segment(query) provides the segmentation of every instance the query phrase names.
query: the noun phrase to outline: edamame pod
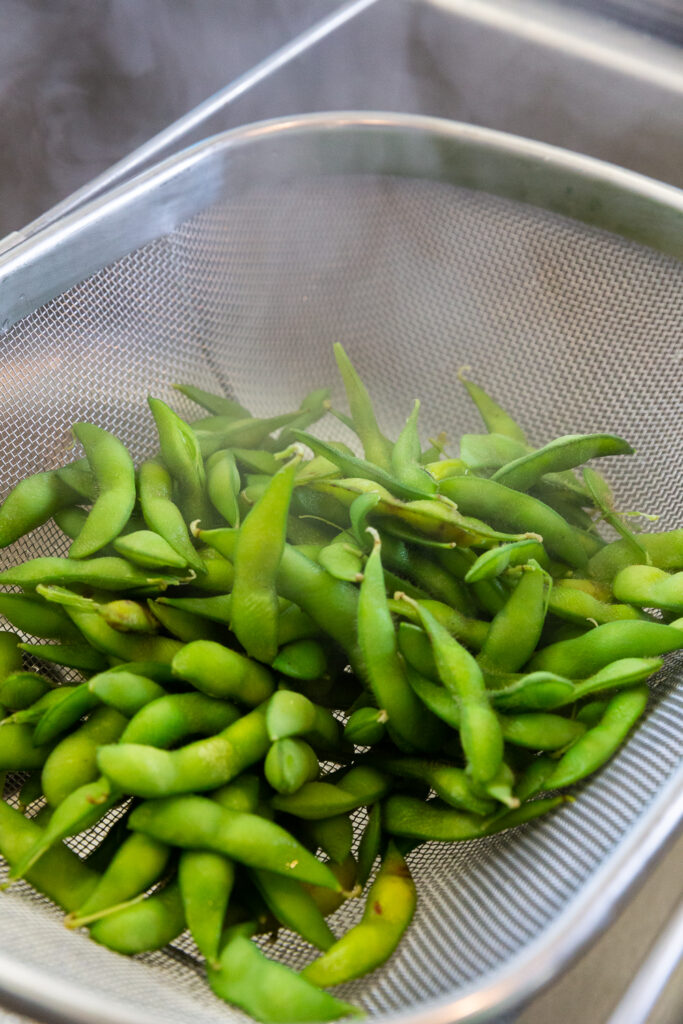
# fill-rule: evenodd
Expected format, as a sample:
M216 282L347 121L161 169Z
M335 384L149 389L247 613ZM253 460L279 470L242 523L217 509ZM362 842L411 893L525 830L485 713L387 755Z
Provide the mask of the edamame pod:
M283 964L269 959L239 928L230 931L220 956L219 968L208 970L209 984L216 995L243 1010L262 1024L285 1024L328 1021L359 1013L356 1008L320 990Z
M655 607L678 614L683 614L683 572L669 573L654 566L634 565L623 569L614 577L613 586L614 596L618 600L640 607Z
M136 500L135 473L133 462L125 446L110 433L92 424L80 422L74 425L72 429L75 436L84 447L89 464L96 479L98 492L94 503L81 530L69 549L71 559L83 559L93 554L117 537L129 518Z
M361 976L377 968L391 956L412 919L417 901L416 889L406 863L394 844L390 843L377 876L369 891L362 920L335 943L319 958L303 969L302 976L316 985L325 986L340 984Z
M201 953L212 967L217 966L224 921L235 879L234 865L227 857L211 851L186 849L181 852L178 865L178 878L185 917L191 933Z
M683 632L670 626L655 622L622 620L599 625L588 633L573 639L558 642L542 649L530 659L527 667L531 670L545 670L571 678L583 678L598 671L617 659L629 657L647 657L656 656L683 648Z
M262 665L216 642L207 640L197 640L180 647L174 655L171 664L174 675L189 682L196 688L209 696L234 699L248 706L254 706L266 700L273 692L274 680L270 671Z
M158 892L137 903L123 908L97 921L90 929L90 935L93 940L117 952L130 956L162 948L167 945L185 929L186 923L178 883L174 881Z
M0 506L0 548L5 547L24 535L46 522L60 509L66 506L75 504L78 499L76 494L68 484L61 480L56 471L48 471L35 474L19 481L7 495Z
M547 473L563 471L577 467L593 458L616 455L633 454L634 450L628 442L614 435L606 434L589 434L587 435L568 435L558 438L541 448L522 456L503 466L494 473L492 479L514 489L522 491L528 490Z
M195 796L176 796L142 803L131 814L128 825L132 830L144 832L163 842L185 849L199 848L221 853L250 867L262 868L285 876L338 890L341 886L328 867L320 861L280 826L257 815L230 810L205 797Z

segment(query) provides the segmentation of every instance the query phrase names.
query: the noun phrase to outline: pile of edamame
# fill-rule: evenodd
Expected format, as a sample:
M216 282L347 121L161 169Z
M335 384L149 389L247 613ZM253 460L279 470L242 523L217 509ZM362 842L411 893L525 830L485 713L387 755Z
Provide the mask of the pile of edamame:
M361 1012L326 990L376 969L391 956L413 917L417 896L406 857L422 841L466 842L519 825L559 806L568 787L600 768L617 750L647 706L648 682L668 652L683 648L683 530L637 534L617 511L608 485L586 461L632 454L629 443L610 434L566 435L534 449L512 417L478 386L462 377L485 428L462 437L456 453L441 436L422 449L416 401L396 441L381 430L367 389L340 344L334 350L348 400L348 414L332 408L327 389L315 390L291 413L260 420L232 399L178 386L206 414L188 423L158 398L148 399L158 438L158 455L137 466L120 440L92 423L73 426L82 459L21 481L0 506L0 547L53 520L71 541L68 557L38 557L0 573L0 614L33 644L9 630L0 634L0 772L12 774L0 810L0 852L11 866L10 881L24 877L65 910L67 927L87 929L95 941L129 956L163 947L189 928L215 994L264 1022L326 1020ZM265 955L255 936L290 928L311 945L312 960L299 974ZM336 417L356 434L364 455L306 432L325 415ZM365 900L360 922L339 936L327 919L347 899ZM99 845L82 859L63 842L98 824ZM42 659L43 672L25 670L23 653ZM64 682L59 666L80 671L82 682ZM605 522L620 536L607 543L599 533Z

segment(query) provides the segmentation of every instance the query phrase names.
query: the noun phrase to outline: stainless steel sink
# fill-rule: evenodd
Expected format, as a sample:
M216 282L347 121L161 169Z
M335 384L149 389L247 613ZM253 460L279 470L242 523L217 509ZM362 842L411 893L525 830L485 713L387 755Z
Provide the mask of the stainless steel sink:
M589 10L553 0L349 0L344 4L322 0L299 0L295 3L261 4L255 0L253 20L264 40L283 47L250 67L264 52L263 40L257 45L241 25L235 30L228 5L211 3L216 35L226 39L225 67L217 60L220 48L212 45L203 61L201 47L192 50L193 73L209 92L220 84L225 87L185 115L180 91L162 107L170 119L180 118L159 134L157 107L145 133L138 119L130 139L120 138L116 154L122 160L110 169L112 150L92 153L91 180L71 198L29 227L39 227L67 209L176 149L220 130L271 117L312 111L350 109L403 111L435 115L502 130L588 154L678 186L683 186L683 49L662 39L596 15ZM11 201L4 203L4 230L21 229L21 222L9 220L13 185L5 181L3 189ZM149 90L164 88L164 76L138 84L141 104ZM48 192L31 200L36 213L63 196ZM98 85L95 79L91 104L97 113ZM128 157L143 136L149 139ZM198 96L196 81L188 95ZM76 178L71 187L84 185Z

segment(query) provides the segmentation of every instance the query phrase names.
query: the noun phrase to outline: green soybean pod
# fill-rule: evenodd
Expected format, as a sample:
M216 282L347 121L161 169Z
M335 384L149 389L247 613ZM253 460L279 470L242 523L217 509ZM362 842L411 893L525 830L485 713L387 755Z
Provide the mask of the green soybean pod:
M199 693L169 695L151 702L135 715L122 734L121 742L126 741L120 770L129 771L136 777L137 754L142 752L141 773L149 772L157 788L174 784L182 788L187 785L187 764L197 776L190 774L190 788L211 788L224 782L232 775L237 775L252 760L258 760L268 747L265 729L259 729L260 712L253 712L237 724L238 712L227 702L215 700ZM76 789L56 808L40 841L12 871L19 877L55 842L91 826L101 819L129 786L119 789L103 776ZM217 730L225 730L234 722L238 728L206 746L190 745L189 754L164 758L166 751L135 744L153 744L159 747L169 747L192 734L208 734L212 739ZM216 779L212 776L207 780L204 766L206 757L210 763L217 757L213 766ZM154 779L154 772L160 754L166 776ZM153 763L149 766L150 751ZM233 739L238 749L233 748Z
M392 775L424 782L443 800L451 806L470 811L476 814L485 815L492 813L496 806L494 801L480 796L473 787L465 771L457 766L437 761L428 761L424 759L384 756L380 755L377 760L378 766Z
M227 627L230 621L231 595L227 594L217 594L209 596L178 598L163 596L156 599L154 603L155 607L167 607L186 612L193 616L204 618Z
M73 686L62 685L48 691L33 704L26 708L15 712L4 720L3 724L23 724L36 725L49 709L65 700L76 687Z
M419 613L422 624L429 637L441 682L458 701L460 708L460 736L467 762L468 771L475 784L484 786L495 778L502 762L503 748L503 737L497 717L490 705L481 670L470 653L455 640L419 602L413 602Z
M39 744L49 743L72 726L82 717L98 705L100 701L96 695L90 691L87 683L82 683L75 688L71 688L61 699L48 707L37 723L34 734L35 742Z
M547 789L564 787L580 780L598 769L616 752L646 708L649 692L647 686L638 686L616 694L608 703L604 713L597 724L587 730L584 734L562 757L547 782Z
M625 658L613 662L593 675L577 683L574 688L573 701L577 701L589 695L636 685L644 682L652 675L661 669L663 662L660 658ZM568 699L561 703L570 703Z
M297 420L300 415L299 410L263 419L251 417L236 420L231 417L208 417L200 421L195 421L191 426L197 438L202 456L208 459L211 454L220 449L233 446L254 447L263 444L272 432Z
M372 872L376 860L380 852L382 837L382 816L380 803L376 803L368 808L368 819L360 840L358 850L358 868L357 881L360 886L364 887Z
M302 970L302 977L320 986L336 985L361 976L377 968L391 956L412 919L417 901L416 888L407 865L394 843L389 844L377 876L369 890L361 923L352 928L320 957Z
M108 625L99 613L85 612L68 606L68 613L92 648L106 656L118 658L124 661L154 661L164 663L171 663L174 657L183 647L182 641L160 635L142 635L121 632Z
M247 471L261 474L272 475L280 468L281 463L272 452L260 449L235 448L225 449L233 456L236 462L242 464ZM290 442L282 442L280 450L284 450ZM239 491L239 482L236 490ZM229 525L238 525L236 522Z
M21 771L30 770L41 767L49 756L50 746L35 743L33 726L25 724L1 723L0 728L0 771Z
M64 641L73 641L80 638L80 634L63 610L29 594L3 593L0 597L0 613L18 630L28 635L45 639L54 639Z
M266 708L266 726L271 742L288 737L302 735L313 729L316 723L316 706L305 696L294 691L280 689L273 694Z
M576 638L557 642L538 651L528 663L528 669L549 671L571 678L583 678L596 672L618 659L629 657L654 657L683 648L683 631L661 623L635 620L623 620L603 624Z
M89 898L64 921L68 928L78 928L119 909L119 905L140 896L161 877L169 861L171 851L168 846L139 833L133 833L124 840L114 854Z
M366 459L381 468L389 471L391 467L391 456L393 445L380 431L368 391L341 344L336 342L333 347L338 368L343 380L354 429L362 443Z
M29 672L15 672L6 676L0 684L0 704L11 710L23 710L31 706L45 694L54 687L54 683L35 673Z
M210 456L206 463L207 493L212 504L231 527L239 526L239 514L238 497L241 486L240 475L236 463L234 454L228 449L219 449Z
M42 774L42 787L48 803L56 807L73 791L97 778L96 752L100 744L112 743L118 739L127 723L127 719L112 707L102 707L94 710L86 722L59 742L50 753L44 764Z
M184 517L172 498L172 483L170 474L159 461L149 460L141 464L138 473L139 500L143 517L148 528L161 536L193 570L202 576L206 571L206 567L193 545Z
M196 386L185 384L173 384L174 389L178 391L194 402L214 415L233 417L239 419L251 417L249 411L236 401L223 395L218 395L204 390Z
M414 695L405 677L404 663L399 655L395 630L385 595L379 535L373 530L374 546L367 563L358 603L358 638L363 657L364 675L379 706L387 711L387 730L394 742L406 752L429 749L438 744L441 727Z
M385 531L382 540L382 560L392 571L411 580L428 595L434 599L464 614L470 610L471 602L464 588L458 579L451 576L444 567L423 554L419 550ZM385 524L388 530L394 530L389 525Z
M515 711L548 710L576 700L576 685L570 680L552 673L540 671L523 675L507 685L491 690L490 697L493 705L497 708Z
M7 495L0 506L0 547L5 547L44 523L63 507L75 504L78 499L76 493L66 483L61 480L55 470L38 473L19 481Z
M130 956L163 948L183 931L186 925L182 901L177 881L173 881L162 890L139 902L121 909L97 921L90 929L90 938L114 951Z
M270 479L265 491L249 513L238 533L234 554L235 577L232 591L231 628L248 654L266 663L272 663L277 653L279 603L275 577L284 551L289 509L296 472L302 456L298 453Z
M131 718L142 708L155 699L165 696L166 692L157 682L140 675L122 670L97 674L88 681L88 689L104 704L115 709L127 718Z
M316 559L321 566L336 579L344 580L350 582L358 582L363 576L363 553L350 540L349 536L341 533L318 552Z
M503 434L494 432L486 434L463 434L460 439L460 458L464 467L475 472L483 470L494 470L529 452L529 446Z
M319 773L319 763L315 752L304 740L291 737L276 740L271 746L264 761L264 773L267 780L276 792L284 794L293 794L306 783L316 779Z
M130 517L136 499L135 470L131 457L124 445L110 433L93 424L77 423L72 428L74 434L84 447L89 464L97 481L98 494L83 526L70 548L70 558L81 559L93 554L117 537Z
M674 613L683 614L683 570L672 574L654 566L634 565L623 568L615 577L612 585L615 599L640 607L655 607Z
M315 639L308 638L306 639L296 640L280 648L272 663L272 667L275 671L294 679L309 680L319 679L328 670L328 662L325 648L321 642Z
M584 724L557 714L531 711L514 715L505 716L501 723L502 732L506 742L534 750L562 750L574 743L585 733Z
M604 714L608 704L608 699L597 699L585 703L577 712L576 719L584 724L590 729L597 725Z
M122 590L147 587L151 584L175 584L181 582L180 578L144 572L121 558L100 556L81 560L55 557L42 557L31 559L18 566L12 567L0 573L0 583L28 588L51 583L66 586L76 583L106 590Z
M18 646L19 641L19 637L11 631L0 631L0 682L10 674L21 670L22 666L22 661L21 652Z
M458 374L459 379L463 384L481 416L487 429L492 433L497 433L513 439L521 444L526 444L526 436L523 430L511 416L490 396L478 385L464 377L464 368Z
M400 652L408 666L424 677L439 684L440 680L434 655L428 637L420 625L408 622L401 622L398 631L398 644Z
M523 455L498 469L493 475L492 479L518 490L525 491L529 489L547 473L564 471L581 465L591 458L634 453L634 449L623 439L611 434L589 434L587 435L568 435L558 438L541 448Z
M482 835L486 820L477 814L455 809L437 800L427 802L411 796L398 794L390 796L384 803L382 810L382 821L384 829L392 835L427 841L451 842L476 838Z
M505 604L492 621L477 660L484 670L492 669L510 672L518 671L528 660L537 648L545 620L547 605L547 596L550 580L546 572L535 564L524 571Z
M240 714L236 707L228 702L206 696L202 693L194 692L170 694L158 698L145 705L131 719L121 737L121 742L165 748L170 748L192 735L213 735L222 731L238 719Z
M649 556L639 537L629 528L625 521L625 517L616 511L613 494L607 482L603 477L590 467L586 466L582 472L583 480L587 491L593 503L599 511L602 519L610 525L624 540L628 545L632 554L632 560L650 562ZM591 556L597 553L604 545L600 544L595 551L588 552Z
M253 869L250 875L269 910L282 925L293 930L318 949L326 950L334 943L335 937L310 893L300 882L265 870Z
M206 474L200 446L195 431L164 402L150 396L148 402L157 427L162 457L177 485L180 507L188 520L207 518L210 513L206 495Z
M417 423L421 403L416 398L412 411L391 451L391 468L393 473L399 481L412 486L427 493L436 493L436 483L433 478L421 464L421 449Z
M141 604L135 601L127 599L121 599L94 605L94 609L104 620L110 626L118 632L129 633L152 634L158 630L158 624L156 618Z
M82 672L88 673L103 670L107 665L107 660L104 655L86 644L53 644L49 643L41 644L19 643L19 649L34 657L53 664L76 669Z
M190 643L197 640L208 640L214 642L220 642L225 636L224 631L206 618L181 609L160 603L159 600L148 599L148 608L153 617L167 632L184 643Z
M171 664L174 676L184 679L209 696L235 699L249 706L255 706L268 698L273 693L274 683L272 673L262 665L213 641L205 640L196 640L180 648L174 656Z
M351 852L353 844L353 825L349 816L345 814L339 814L323 819L319 819L306 822L304 833L316 847L320 847L333 863L342 864Z
M617 604L600 601L590 593L557 583L553 585L548 598L548 612L567 621L584 624L588 621L598 624L621 619L634 619L643 618L643 615L628 604Z
M372 746L380 742L385 734L388 717L386 710L369 707L362 707L353 712L350 716L344 728L343 736L346 741L361 746Z
M326 886L336 891L341 887L331 871L282 827L258 815L238 812L219 805L206 797L187 795L144 802L136 807L129 819L129 827L181 848L213 850L250 867L266 869L288 877Z
M209 983L214 993L227 1002L238 1007L263 1024L284 1024L329 1021L350 1015L359 1016L359 1010L319 989L283 964L269 959L244 933L244 925L229 931L221 955L218 969L210 968L208 972ZM255 930L254 924L249 930Z
M353 664L358 664L360 660L356 630L358 591L353 585L335 580L316 563L298 552L293 546L286 544L278 570L276 580L278 592L284 597L300 607L324 633L345 650ZM198 537L228 559L233 558L237 539L237 531L226 529L206 531L198 531Z
M215 734L171 751L158 749L145 743L132 743L127 729L120 743L100 746L97 754L98 766L103 775L109 778L113 786L131 794L151 798L215 789L234 778L253 764L262 760L270 746L265 725L265 711L262 705ZM135 719L128 728L132 731Z
M185 569L188 565L187 559L178 553L164 538L154 531L143 529L124 534L113 541L113 547L116 553L127 559L134 564L146 568L156 569L166 567Z
M273 808L307 820L323 819L338 814L347 813L361 806L367 806L383 798L391 789L391 780L384 774L368 766L357 766L346 773L344 777L335 784L327 782L308 782L292 795L277 795L271 801Z
M507 568L527 563L532 558L545 568L548 569L548 560L541 543L535 537L524 540L502 544L483 553L474 563L465 575L465 582L472 583L487 579L495 578L503 573Z
M62 482L66 484L78 495L88 503L94 503L98 495L98 488L96 479L92 471L89 467L88 459L83 457L55 470L56 474Z
M498 481L471 476L461 476L446 480L440 486L440 492L455 502L463 515L478 516L500 529L509 529L535 533L542 537L544 546L549 554L575 568L584 568L587 564L588 558L573 529L557 512L534 497L507 487Z
M53 520L62 532L69 538L73 540L77 537L81 530L87 517L87 510L78 506L71 506L56 511L53 516Z
M75 909L88 898L98 881L98 875L73 852L60 844L47 852L42 860L31 868L26 879L39 891L68 912ZM0 800L0 853L12 867L19 862L42 836L43 830L35 820L25 818L21 812L11 807L4 800Z
M643 564L647 562L662 570L683 570L683 528L658 533L637 535L637 548L630 540L624 539L615 541L607 545L591 557L588 568L591 577L603 583L610 583L620 570L632 564Z
M452 476L459 475L466 473L468 468L462 459L453 458L437 459L430 462L430 458L439 454L438 448L432 448L429 452L423 453L422 460L424 467L434 479L438 483Z
M97 779L79 787L68 795L51 813L47 824L31 847L26 850L23 856L13 864L10 876L12 880L24 877L34 864L42 858L48 850L62 839L75 834L97 823L120 798L121 794L112 790L107 780Z
M225 918L235 879L234 865L228 858L218 853L202 850L182 850L178 864L178 878L186 921L199 950L211 967L217 966Z

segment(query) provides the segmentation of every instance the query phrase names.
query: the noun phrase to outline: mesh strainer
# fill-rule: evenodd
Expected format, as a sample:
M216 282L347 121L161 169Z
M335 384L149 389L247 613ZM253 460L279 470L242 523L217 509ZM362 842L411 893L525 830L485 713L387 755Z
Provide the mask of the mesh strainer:
M480 428L455 379L462 364L527 426L533 443L570 431L610 430L630 438L639 454L607 468L623 506L658 514L661 530L683 521L682 295L683 197L678 191L605 165L520 139L442 121L397 115L333 114L256 125L216 137L174 158L14 250L0 265L0 300L5 332L0 338L0 435L3 439L2 490L24 475L71 458L69 424L87 418L117 432L139 459L153 449L151 419L141 412L150 390L188 413L170 384L181 380L235 395L258 415L287 410L313 385L336 381L331 342L342 341L376 397L387 432L397 431L416 395L422 399L424 437L445 428L452 436ZM342 993L384 1020L430 1023L499 1018L555 974L610 916L621 896L677 827L683 809L681 660L673 656L657 680L649 715L616 759L578 792L576 802L511 834L449 847L426 845L411 856L421 900L414 925L389 965ZM37 1016L74 1021L216 1024L241 1016L209 994L190 944L183 939L163 953L126 960L62 929L58 913L25 886L2 895L0 987L6 1001ZM1 565L64 548L49 525L1 554ZM298 967L311 955L287 932L271 952ZM353 903L338 912L341 927L361 914Z

